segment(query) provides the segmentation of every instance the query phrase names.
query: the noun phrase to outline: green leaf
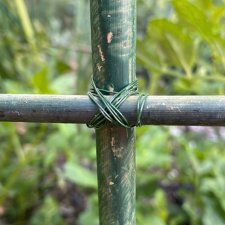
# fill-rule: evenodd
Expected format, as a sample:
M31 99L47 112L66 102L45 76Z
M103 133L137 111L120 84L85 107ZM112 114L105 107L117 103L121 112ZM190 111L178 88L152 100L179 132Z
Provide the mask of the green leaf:
M156 167L161 166L165 168L166 167L170 165L172 159L170 155L168 153L168 148L165 144L168 140L168 133L163 130L162 128L156 127L149 127L145 129L145 133L144 133L138 138L137 145L137 167L140 168L146 167L150 165L153 167L156 166ZM156 174L152 174L153 177Z
M57 203L54 198L53 198L49 195L47 195L44 200L44 201L40 207L35 211L32 217L30 224L33 225L39 225L41 220L41 222L44 225L52 224L56 225L60 225L64 224L63 220L60 214L59 207Z
M206 1L203 4L203 1L193 1L193 3L187 0L177 1L179 0L173 0L173 5L176 11L180 25L181 26L185 26L187 30L191 33L199 36L209 44L213 52L213 55L217 61L219 61L225 64L225 60L224 47L225 41L223 36L224 26L222 26L222 22L217 20L221 18L221 14L223 14L224 10L223 8L217 7Z
M75 78L74 74L64 74L64 75L54 78L56 79L52 82L51 86L54 91L58 94L74 94L75 84Z
M97 189L97 178L96 173L82 166L77 163L73 162L67 162L64 168L64 177L72 181L81 186L86 187Z
M71 69L70 65L61 60L60 60L56 62L56 68L58 73L63 74L71 70Z
M31 81L35 88L36 88L37 92L38 93L43 94L52 93L52 91L50 87L49 76L48 78L49 73L49 69L47 65L45 65L37 72L33 75Z
M152 71L163 73L165 69L172 66L181 67L185 71L187 75L191 76L192 68L196 60L196 46L192 38L180 25L166 19L154 19L149 22L147 35L144 40L137 40L137 62L143 65Z
M89 224L94 225L99 225L98 211L98 207L96 207L98 204L98 197L96 193L89 196L88 201L88 206L85 212L80 215L79 220L79 224L81 225L85 225Z
M143 40L137 39L137 63L140 65L142 65L152 71L158 72L161 71L161 70L163 66L163 60L161 56L159 51L157 51L157 46L147 38L146 38Z
M209 198L205 197L204 200L205 207L204 210L202 218L203 225L213 225L211 224L220 225L224 225L225 223L225 221L224 212L221 212L221 210L216 203L216 202Z
M213 32L214 26L213 22L209 19L203 8L200 8L194 4L187 0L177 1L179 0L173 0L172 2L178 16L179 20L180 20L193 28L201 34L206 40L210 41L213 36Z
M192 39L189 34L182 29L179 24L174 23L166 19L154 19L156 20L151 20L148 26L148 36L152 42L157 43L157 49L160 53L161 60L171 65L181 66L187 73L191 73L191 69L195 61L196 50L195 45Z

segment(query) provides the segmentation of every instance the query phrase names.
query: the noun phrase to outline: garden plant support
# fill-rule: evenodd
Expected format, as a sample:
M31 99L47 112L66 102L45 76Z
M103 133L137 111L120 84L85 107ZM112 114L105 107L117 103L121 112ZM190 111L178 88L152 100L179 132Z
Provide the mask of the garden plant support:
M125 116L131 126L131 128L125 128L108 122L102 127L96 130L97 166L99 201L99 209L100 225L136 225L135 210L135 182L136 178L135 163L135 128L133 128L137 123L137 105L139 100L139 96L130 96L119 108L120 112ZM136 80L136 7L136 0L90 0L91 14L91 22L93 66L93 78L97 88L107 91L106 99L110 100L113 95ZM87 123L98 114L99 110L95 103L87 96L33 95L22 95L0 94L0 120L5 121L24 122ZM146 125L200 125L225 126L225 96L149 96L144 103L141 115L141 124Z

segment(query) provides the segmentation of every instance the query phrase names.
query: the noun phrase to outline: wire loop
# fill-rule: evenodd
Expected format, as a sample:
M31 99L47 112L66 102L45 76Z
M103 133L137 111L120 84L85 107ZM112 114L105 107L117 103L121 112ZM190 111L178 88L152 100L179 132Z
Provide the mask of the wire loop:
M95 83L93 77L92 78L92 85L90 90L88 93L89 98L96 104L99 110L99 114L98 112L86 125L90 128L94 128L98 129L104 126L107 120L108 121L112 123L112 124L119 125L126 128L131 128L135 126L141 126L141 118L144 107L147 97L147 95L143 94L140 95L137 101L137 124L135 125L130 125L125 116L120 112L119 108L123 102L125 102L127 98L133 95L138 95L137 80L136 80L129 84L120 91L118 92L112 92L107 90L101 89L98 88ZM111 98L107 98L102 94L104 93L108 94L113 94Z

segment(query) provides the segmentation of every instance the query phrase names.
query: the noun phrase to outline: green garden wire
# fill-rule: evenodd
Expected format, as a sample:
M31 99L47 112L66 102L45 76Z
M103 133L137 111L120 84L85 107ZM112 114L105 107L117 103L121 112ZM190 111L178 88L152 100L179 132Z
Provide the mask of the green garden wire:
M133 95L138 95L137 80L136 80L129 84L120 91L118 92L113 92L103 89L99 89L96 85L92 76L92 85L90 90L88 93L89 98L96 104L99 110L99 114L98 112L86 125L90 128L94 128L98 129L102 127L103 127L107 120L108 121L112 123L112 124L119 125L126 128L131 128L135 126L141 126L141 118L144 107L147 97L147 95L143 94L140 95L137 101L137 123L134 125L130 125L124 115L120 112L119 108L124 101L129 97ZM105 94L106 95L110 96L108 95L113 94L111 98L106 98Z

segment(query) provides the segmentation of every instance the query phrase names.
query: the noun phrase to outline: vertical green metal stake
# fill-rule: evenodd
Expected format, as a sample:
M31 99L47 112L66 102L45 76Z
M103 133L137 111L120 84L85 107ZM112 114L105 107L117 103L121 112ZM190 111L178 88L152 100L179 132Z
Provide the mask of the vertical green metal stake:
M90 0L91 11L93 66L94 79L98 87L112 91L118 91L135 79L135 66L136 62L135 57L136 48L135 44L136 40L136 0ZM110 124L96 131L98 178L100 225L136 225L135 212L135 180L136 176L135 171L135 129L127 129L113 126Z

